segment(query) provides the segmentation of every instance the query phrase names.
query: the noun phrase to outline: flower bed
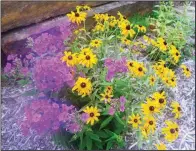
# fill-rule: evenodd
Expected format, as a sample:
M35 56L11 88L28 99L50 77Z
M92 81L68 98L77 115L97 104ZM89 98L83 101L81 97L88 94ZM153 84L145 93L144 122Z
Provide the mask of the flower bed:
M173 68L180 65L180 61L186 56L180 50L185 46L186 42L185 38L188 34L183 36L184 42L180 43L178 38L171 39L168 35L168 32L157 30L162 29L157 22L161 22L162 20L153 19L149 27L139 24L132 24L119 11L117 17L106 14L95 14L94 18L96 24L90 31L86 31L85 27L85 20L90 7L86 6L77 6L75 11L67 15L70 21L78 25L84 25L84 27L78 29L74 31L75 36L74 41L63 41L69 47L69 51L62 51L63 43L58 38L53 41L52 35L43 34L30 44L34 53L24 56L19 56L9 55L9 61L4 69L5 73L14 80L19 77L23 79L18 84L24 84L26 79L32 79L37 89L36 90L39 94L36 100L33 100L25 109L25 114L26 118L22 121L22 131L26 134L31 129L40 134L50 131L54 137L54 141L59 144L77 149L105 149L124 148L125 144L124 138L127 132L132 132L138 143L140 150L144 145L148 145L149 149L166 149L166 144L176 140L180 132L180 127L178 121L182 114L181 105L169 95L169 90L177 86L177 79ZM135 54L135 50L138 46L146 50L147 58L153 62L139 61ZM172 117L166 117L165 123L161 125L159 119L164 116L165 110L170 110ZM187 78L191 76L191 72L185 65L181 65L182 72ZM155 30L154 38L144 35L149 31L152 26ZM68 98L72 103L72 105L66 105L62 98ZM166 23L165 28L174 28L175 24L168 26ZM165 11L161 9L166 4L161 4L159 11ZM176 36L182 38L182 34ZM59 99L59 94L63 95ZM170 8L172 4L166 7ZM138 41L139 37L143 39ZM65 86L67 90L64 92Z

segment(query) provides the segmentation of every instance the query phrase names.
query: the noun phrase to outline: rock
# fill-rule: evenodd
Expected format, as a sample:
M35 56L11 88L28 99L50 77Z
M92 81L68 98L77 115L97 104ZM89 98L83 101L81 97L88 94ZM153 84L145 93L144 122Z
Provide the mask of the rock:
M93 7L94 6L98 6L109 2L99 1L91 2L78 2L54 1L15 1L17 2L9 1L3 1L1 7L2 5L2 25L1 32L4 32L18 27L25 26L29 25L33 23L37 23L44 20L61 15L65 14L73 10L74 10L77 5L86 4Z
M65 16L60 16L62 17L57 17L53 19L42 22L38 24L35 24L31 26L20 29L13 30L7 33L3 34L2 35L2 49L5 53L6 55L12 53L23 54L28 53L31 49L27 48L26 46L28 37L32 37L35 38L39 36L43 33L50 33L58 37L62 37L62 40L65 40L71 33L71 29L72 27L67 17ZM145 14L143 13L149 12L151 11L153 6L154 2L113 2L91 9L97 13L105 13L107 12L112 15L116 15L118 11L122 12L122 14L124 14L128 17L136 13ZM88 27L93 26L91 25L95 22L92 19L93 13L89 13L87 20ZM9 8L10 2L6 2L3 6ZM25 21L30 23L30 22L33 17L27 20ZM22 2L20 4L25 7L29 6L30 7L29 5L25 6ZM46 3L48 7L49 7L51 3ZM35 8L37 4L32 2L35 6ZM43 6L43 2L40 2L40 6L42 4ZM13 8L15 4L16 6L16 1L13 5ZM75 5L75 1L71 4ZM6 14L4 12L2 16ZM6 3L8 6L5 5ZM24 7L22 10L25 9ZM49 14L52 14L52 10L51 13ZM70 3L66 4L67 5Z

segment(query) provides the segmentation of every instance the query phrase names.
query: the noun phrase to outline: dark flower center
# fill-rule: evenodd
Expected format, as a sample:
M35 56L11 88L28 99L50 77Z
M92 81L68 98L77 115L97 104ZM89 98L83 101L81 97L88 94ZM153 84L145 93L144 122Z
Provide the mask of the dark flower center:
M128 26L127 24L126 29L129 30L131 29L129 24Z
M167 45L167 42L164 41L164 45Z
M134 119L134 122L137 123L139 121L136 119Z
M95 40L95 44L98 44L97 40L96 42Z
M143 70L142 67L140 67L137 69L141 72Z
M94 115L94 113L90 113L90 117L93 117Z
M109 98L107 94L105 97L107 100Z
M139 25L139 27L142 27L142 25Z
M70 54L68 57L69 60L72 60L72 56Z
M164 64L165 69L166 68L166 64Z
M85 88L86 87L86 83L82 82L81 85L82 88Z
M178 128L174 129L178 132Z
M133 63L129 63L130 66L133 67Z
M79 17L80 16L79 13L75 13L75 17Z
M173 77L171 80L174 82L174 81Z
M88 54L86 57L86 60L90 60L90 56Z
M176 56L180 55L178 54L180 53L176 52Z
M123 19L127 19L124 15Z
M188 70L190 69L186 68L187 71L190 71Z
M164 103L164 99L160 98L162 99L159 99L159 103L162 103L160 104Z
M152 78L151 81L154 82L154 78Z
M149 124L152 125L153 125L153 121L149 121Z
M178 111L181 111L181 109L182 108L178 107Z
M149 109L150 111L154 111L154 106L150 106Z
M170 129L170 131L172 134L175 133L175 129Z

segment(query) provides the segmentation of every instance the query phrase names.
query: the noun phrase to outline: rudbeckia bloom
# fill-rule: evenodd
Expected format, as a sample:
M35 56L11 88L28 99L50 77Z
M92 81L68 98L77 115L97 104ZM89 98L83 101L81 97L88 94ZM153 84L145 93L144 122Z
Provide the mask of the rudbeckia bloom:
M168 121L165 122L167 126L164 128L162 128L162 132L165 136L165 140L170 141L168 142L172 142L178 138L179 130L178 124L174 122L166 120Z
M124 35L126 37L130 36L131 38L134 37L135 33L135 31L134 31L129 23L121 22L123 23L120 23L119 27L120 27L122 35Z
M163 92L159 93L161 92L157 92L153 93L152 97L159 105L160 109L164 109L166 105L166 98L164 90Z
M87 13L78 11L75 12L71 11L71 13L67 14L67 15L69 19L72 23L77 23L78 25L82 22L86 20Z
M154 117L152 116L145 116L144 119L145 123L144 124L145 127L148 127L149 131L153 134L156 128L156 121Z
M88 125L90 122L90 125L94 125L95 121L96 121L100 120L97 118L101 115L100 114L97 107L94 107L90 106L92 107L87 106L84 110L84 112L88 114L89 115L88 118L86 122Z
M102 31L102 33L105 29L103 24L99 23L97 23L93 30L95 32L97 32Z
M81 52L78 57L78 62L84 66L90 68L94 67L92 66L95 65L97 63L97 59L96 55L91 52L93 51L88 51L88 50L85 52Z
M64 54L63 58L62 56L62 61L65 62L66 62L67 66L73 66L77 64L77 54L75 53L73 54L69 51L65 51Z
M142 32L145 33L146 31L146 27L141 25L136 25L136 27L138 30L138 32Z
M101 101L105 101L105 103L109 102L108 103L110 102L112 97L114 96L109 93L105 93L107 92L100 94L102 96Z
M178 119L181 117L181 109L180 105L177 101L173 101L171 104L172 110L173 108L172 113L176 114L175 115L175 118Z
M122 44L129 45L131 44L131 41L126 38L122 37L121 40Z
M102 41L98 39L94 39L96 40L92 40L90 43L90 46L95 47L97 48L101 46L102 42Z
M154 76L152 74L149 78L149 83L152 87L153 86L156 80Z
M152 115L159 112L159 104L155 101L150 100L152 99L147 98L147 102L142 104L141 106L142 110L145 115Z
M184 70L182 71L184 75L184 76L188 77L187 78L191 76L191 72L189 68L187 66L183 65L179 66Z
M172 62L175 64L178 63L181 56L179 51L177 50L175 46L171 45L170 48L169 52L172 58Z
M79 77L74 86L72 89L72 91L77 91L79 95L83 95L81 96L83 97L87 95L91 95L90 94L92 91L92 85L90 80L86 78Z
M129 115L129 119L128 123L131 124L132 124L133 128L138 128L139 126L140 123L141 125L141 118L139 114L135 114L137 115L134 114L130 116Z
M160 144L155 144L155 145L158 151L159 150L167 150L166 145L162 143L158 143Z

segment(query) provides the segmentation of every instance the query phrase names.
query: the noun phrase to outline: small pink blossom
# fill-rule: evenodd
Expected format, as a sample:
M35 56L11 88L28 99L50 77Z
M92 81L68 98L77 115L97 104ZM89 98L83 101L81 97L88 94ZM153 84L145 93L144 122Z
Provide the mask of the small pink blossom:
M110 115L114 115L115 111L116 110L112 107L110 107L108 113Z

